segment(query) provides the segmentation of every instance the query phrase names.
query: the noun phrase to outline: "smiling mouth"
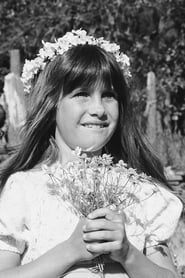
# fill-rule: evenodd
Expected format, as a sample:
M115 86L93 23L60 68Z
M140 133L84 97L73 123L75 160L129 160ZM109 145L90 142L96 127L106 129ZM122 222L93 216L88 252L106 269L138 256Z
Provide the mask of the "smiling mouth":
M108 124L106 123L98 124L92 123L88 123L86 124L82 124L83 127L91 128L95 128L99 129L108 127Z

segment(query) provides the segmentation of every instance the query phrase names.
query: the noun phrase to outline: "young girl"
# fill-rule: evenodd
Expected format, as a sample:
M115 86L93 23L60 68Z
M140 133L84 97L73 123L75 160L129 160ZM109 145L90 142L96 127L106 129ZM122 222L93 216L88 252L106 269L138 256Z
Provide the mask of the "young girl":
M0 231L0 278L30 278L81 277L103 277L158 278L167 277L172 278L177 277L176 271L173 265L167 245L167 241L175 230L182 208L181 202L170 191L167 187L161 164L148 148L142 138L131 113L129 94L127 83L130 77L128 57L119 51L119 47L107 41L89 36L82 30L69 32L54 43L45 43L36 59L27 62L23 69L23 74L22 78L26 91L30 96L28 116L20 147L13 154L1 168ZM51 186L56 186L51 181L51 175L43 170L47 168L56 178L67 169L67 165L77 159L74 150L79 146L88 157L106 154L113 156L115 164L121 159L131 167L137 169L138 176L142 172L152 177L153 182L148 178L138 181L128 182L130 190L138 184L140 188L137 193L137 198L140 202L123 210L104 207L97 209L84 218L79 218L71 208L72 204L51 192ZM104 255L104 269L96 268L97 259ZM142 198L148 194L154 186L157 191L148 198ZM137 216L137 221L133 221L132 215Z

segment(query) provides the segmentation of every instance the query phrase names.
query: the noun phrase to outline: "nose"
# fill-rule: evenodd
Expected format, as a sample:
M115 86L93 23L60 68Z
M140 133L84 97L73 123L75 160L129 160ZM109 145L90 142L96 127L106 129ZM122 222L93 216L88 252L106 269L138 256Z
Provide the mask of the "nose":
M98 98L92 98L89 108L89 114L92 116L96 116L100 118L104 116L105 116L106 112L105 114L105 107L103 102L102 104L102 99Z

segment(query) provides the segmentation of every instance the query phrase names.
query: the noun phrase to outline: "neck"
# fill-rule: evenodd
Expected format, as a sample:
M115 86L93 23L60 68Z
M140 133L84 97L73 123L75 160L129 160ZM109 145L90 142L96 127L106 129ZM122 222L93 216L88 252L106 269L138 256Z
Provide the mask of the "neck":
M56 130L55 138L56 142L59 152L59 160L62 166L63 166L69 162L72 161L76 160L77 158L76 156L72 151L64 142L60 140L60 136L59 136L57 131Z
M74 161L78 159L77 155L74 153L74 149L72 149L62 140L61 139L58 129L56 129L55 135L55 139L57 146L59 150L59 160L62 166L63 166L69 162ZM82 153L84 153L89 157L91 157L101 155L102 150L94 151L90 151L90 149L85 151L82 150Z

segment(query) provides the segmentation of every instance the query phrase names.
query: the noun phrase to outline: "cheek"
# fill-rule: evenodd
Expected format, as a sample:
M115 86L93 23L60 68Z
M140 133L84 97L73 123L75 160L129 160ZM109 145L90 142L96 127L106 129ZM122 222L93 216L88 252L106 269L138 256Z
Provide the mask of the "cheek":
M68 123L69 125L70 120L66 109L61 106L60 108L61 109L57 111L56 119L56 123L58 128L60 131L60 133L63 133L67 127Z
M116 103L113 105L112 106L110 110L110 114L113 121L117 123L118 122L119 114L119 108L118 103Z

